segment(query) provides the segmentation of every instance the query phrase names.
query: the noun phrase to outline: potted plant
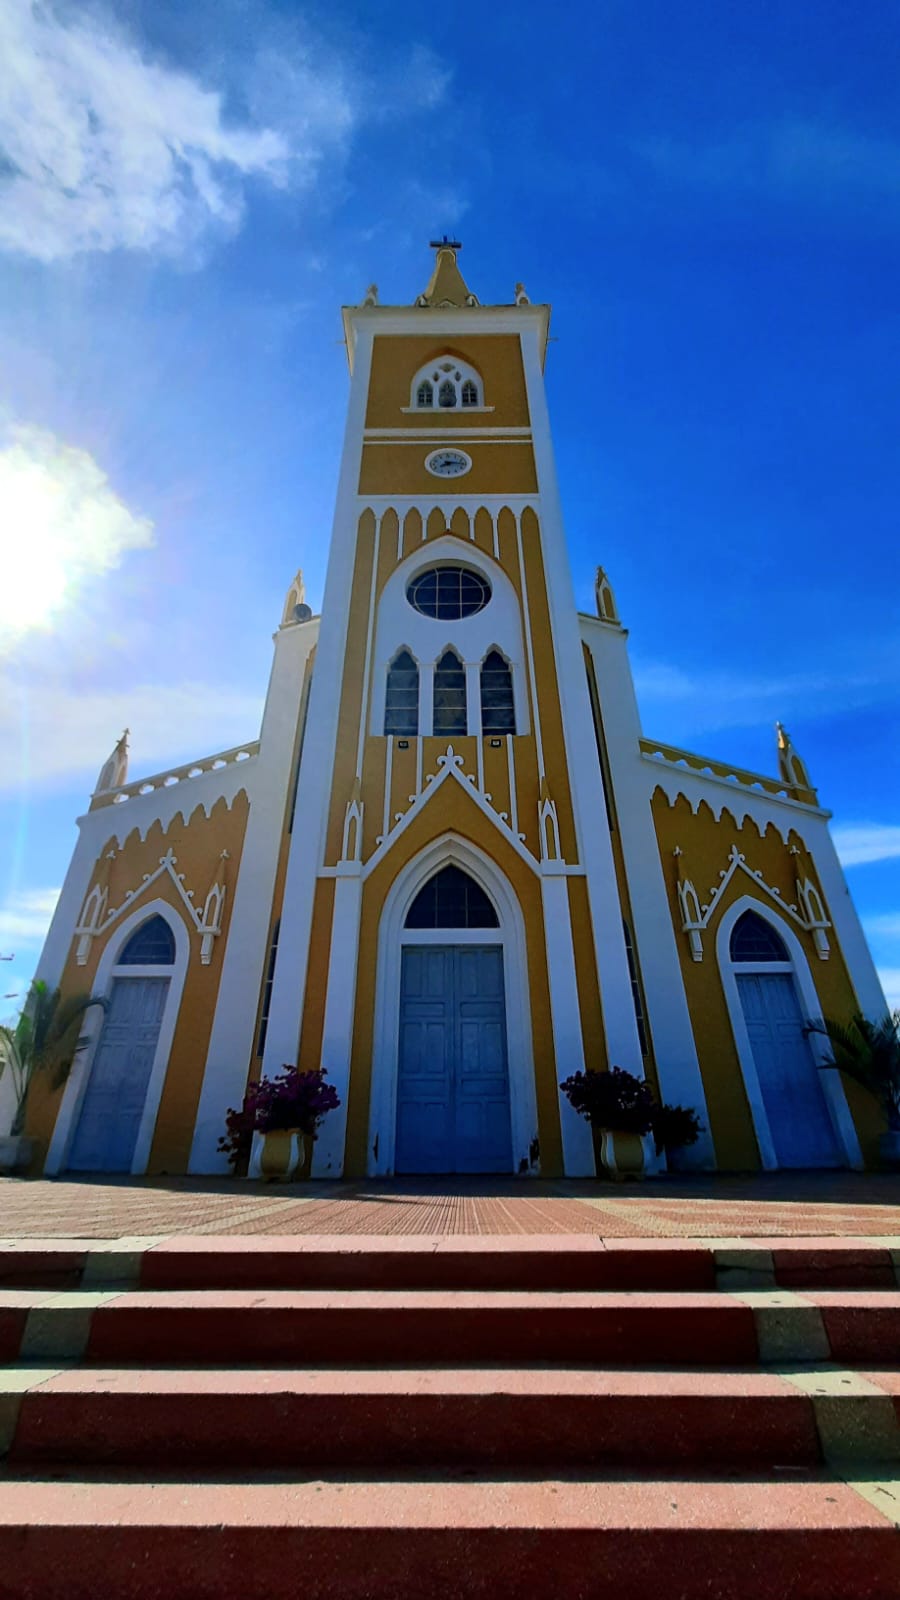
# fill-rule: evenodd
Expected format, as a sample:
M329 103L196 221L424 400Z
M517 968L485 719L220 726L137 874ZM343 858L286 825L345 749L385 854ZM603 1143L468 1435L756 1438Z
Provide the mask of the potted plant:
M676 1105L662 1104L654 1107L652 1118L652 1128L657 1156L665 1153L668 1165L677 1165L678 1152L685 1147L695 1144L704 1130L697 1113L693 1108Z
M16 1171L27 1167L31 1158L33 1141L23 1134L29 1089L36 1073L42 1071L49 1073L51 1088L59 1088L67 1079L76 1054L89 1040L81 1031L85 1012L93 1005L107 1006L106 1000L82 994L63 998L59 989L51 990L44 980L33 980L23 1009L14 1027L0 1025L0 1074L10 1074L13 1087L14 1110L8 1135L0 1137L0 1171Z
M878 1102L888 1126L879 1141L879 1154L887 1165L900 1165L900 1009L873 1022L857 1011L846 1024L830 1017L808 1024L809 1031L826 1034L831 1048L830 1056L819 1063L820 1069L836 1068L862 1086Z
M325 1068L305 1071L286 1063L281 1072L272 1078L264 1078L249 1085L241 1110L228 1109L226 1121L227 1132L218 1146L236 1166L246 1146L247 1136L251 1135L250 1172L272 1180L289 1178L307 1165L322 1117L341 1104L334 1086L326 1082Z
M652 1129L655 1106L652 1090L645 1081L617 1066L601 1071L591 1069L573 1074L559 1086L575 1110L588 1120L599 1139L601 1165L615 1181L622 1181L627 1176L642 1176L646 1164L644 1138Z

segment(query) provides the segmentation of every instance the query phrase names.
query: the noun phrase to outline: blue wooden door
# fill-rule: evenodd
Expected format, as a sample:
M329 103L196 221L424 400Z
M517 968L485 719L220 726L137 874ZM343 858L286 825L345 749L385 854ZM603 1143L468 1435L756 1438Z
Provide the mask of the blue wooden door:
M841 1158L825 1099L820 1075L803 1029L803 1022L793 978L787 973L744 973L737 976L738 989L776 1154L780 1167L825 1167L841 1165Z
M110 1004L92 1065L68 1162L70 1171L130 1172L169 985L169 978L119 978L114 981Z
M405 947L402 961L395 1170L399 1173L479 1173L511 1171L512 1157L502 949L498 946L421 946Z

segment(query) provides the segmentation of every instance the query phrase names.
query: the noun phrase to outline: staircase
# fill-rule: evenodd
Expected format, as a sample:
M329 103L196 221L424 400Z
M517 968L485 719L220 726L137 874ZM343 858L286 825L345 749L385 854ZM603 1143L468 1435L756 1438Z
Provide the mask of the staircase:
M880 1241L783 1241L722 1245L566 1236L349 1238L340 1236L23 1244L0 1249L0 1598L47 1600L229 1599L426 1600L428 1596L643 1600L892 1600L900 1596L900 1328L899 1251Z

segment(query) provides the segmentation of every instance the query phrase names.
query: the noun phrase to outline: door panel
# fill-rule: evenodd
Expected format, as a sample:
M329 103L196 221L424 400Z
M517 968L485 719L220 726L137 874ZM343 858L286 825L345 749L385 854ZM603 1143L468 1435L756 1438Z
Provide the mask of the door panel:
M114 981L111 998L85 1092L68 1164L70 1170L130 1172L169 986L169 978L135 979L119 978Z
M400 1172L510 1172L512 1157L502 949L497 946L405 947L402 958L400 1044L395 1171Z
M828 1167L842 1164L819 1073L806 1036L793 977L787 973L738 973L737 984L776 1154L780 1167Z

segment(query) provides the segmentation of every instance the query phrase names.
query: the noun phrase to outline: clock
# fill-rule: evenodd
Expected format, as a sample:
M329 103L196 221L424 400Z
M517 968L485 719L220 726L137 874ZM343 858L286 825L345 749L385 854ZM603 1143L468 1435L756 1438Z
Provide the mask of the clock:
M429 473L438 477L451 478L463 475L470 470L472 463L471 458L461 450L449 448L442 448L432 452L426 459L425 466Z

